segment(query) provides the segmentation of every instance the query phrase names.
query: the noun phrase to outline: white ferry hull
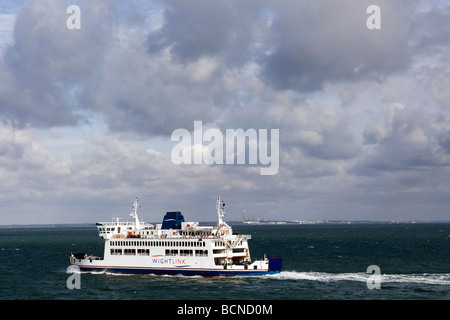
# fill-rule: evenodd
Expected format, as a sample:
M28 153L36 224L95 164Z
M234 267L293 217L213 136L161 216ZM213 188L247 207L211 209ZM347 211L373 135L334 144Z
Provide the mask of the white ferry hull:
M264 261L256 261L247 266L240 265L218 266L211 265L210 267L193 267L194 263L188 259L182 258L166 258L152 257L142 258L147 261L136 261L136 265L126 265L122 263L113 264L114 261L106 261L97 257L88 257L84 259L77 259L73 256L70 257L70 265L76 267L82 272L101 272L123 274L147 274L168 275L207 276L247 276L266 275L270 273L277 273L281 271L281 257L268 258ZM152 261L159 261L160 263L152 263ZM206 259L204 265L208 265Z

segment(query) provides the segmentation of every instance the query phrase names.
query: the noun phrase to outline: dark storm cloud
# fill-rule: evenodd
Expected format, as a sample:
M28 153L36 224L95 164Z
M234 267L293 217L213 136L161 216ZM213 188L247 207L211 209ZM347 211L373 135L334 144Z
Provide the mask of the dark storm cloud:
M240 113L233 112L238 104L246 111L245 121L260 118L261 111L269 109L275 104L277 90L292 89L305 92L317 91L325 82L350 81L373 77L379 79L404 68L409 64L412 53L408 47L408 37L415 1L398 2L378 1L382 11L382 30L368 31L366 25L368 1L234 1L164 1L161 8L162 26L150 31L147 26L159 17L146 2L134 2L127 5L114 1L77 1L82 7L82 29L75 31L65 28L67 1L28 1L18 14L14 32L14 44L7 49L4 60L1 91L2 115L23 125L28 124L39 126L75 125L81 121L88 121L85 115L93 112L103 115L113 131L135 131L145 135L167 135L176 128L189 126L197 119L212 123L228 111L241 118ZM251 81L244 75L250 64L256 65ZM420 24L415 29L424 29ZM273 91L267 90L272 85Z
M224 0L210 1L201 0L187 1L174 1L170 0L165 2L167 6L164 16L164 26L157 32L148 37L148 47L150 52L159 51L164 48L170 47L175 58L183 62L195 61L204 56L219 57L224 58L225 63L247 62L256 53L251 51L260 28L264 27L262 16L262 6L266 1L251 0L247 1L228 1Z
M418 1L320 1L284 1L274 2L275 17L272 29L273 34L272 43L274 50L267 57L264 74L267 81L279 89L291 89L306 92L320 89L323 83L327 81L355 81L365 78L379 79L396 71L402 70L410 63L411 53L408 48L408 34L411 22L410 18ZM369 16L366 12L367 7L372 4L379 5L381 12L381 30L367 30L366 21Z

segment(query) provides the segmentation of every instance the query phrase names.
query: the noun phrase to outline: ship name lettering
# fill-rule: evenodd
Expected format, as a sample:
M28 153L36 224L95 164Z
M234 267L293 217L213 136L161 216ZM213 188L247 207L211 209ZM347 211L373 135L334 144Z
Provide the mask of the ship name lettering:
M166 264L186 264L185 259L181 259L167 258L153 258L153 263Z

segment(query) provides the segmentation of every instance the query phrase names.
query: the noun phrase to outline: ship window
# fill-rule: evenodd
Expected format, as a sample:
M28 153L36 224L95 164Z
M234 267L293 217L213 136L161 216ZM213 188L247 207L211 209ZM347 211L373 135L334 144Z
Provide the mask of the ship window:
M110 252L111 255L122 255L122 249L111 249Z
M136 253L136 249L124 249L124 255L135 255Z
M208 256L208 251L206 250L195 250L195 256Z
M137 252L138 255L143 255L148 256L150 254L150 250L148 249L138 249Z
M168 256L178 256L178 250L176 249L166 249L165 251L165 255Z
M192 256L193 254L193 250L180 250L180 256Z

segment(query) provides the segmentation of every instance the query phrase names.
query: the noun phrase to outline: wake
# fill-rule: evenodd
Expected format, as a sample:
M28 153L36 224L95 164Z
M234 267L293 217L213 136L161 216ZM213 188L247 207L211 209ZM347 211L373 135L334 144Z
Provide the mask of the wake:
M288 280L301 280L314 281L327 282L346 281L367 282L371 274L363 273L334 273L312 272L283 271L277 274L267 275L266 277L271 279ZM450 273L425 273L421 274L381 274L380 277L381 283L412 283L436 285L450 285Z

